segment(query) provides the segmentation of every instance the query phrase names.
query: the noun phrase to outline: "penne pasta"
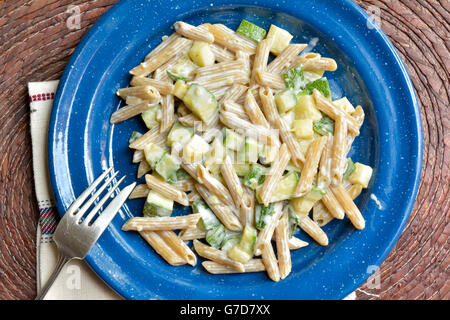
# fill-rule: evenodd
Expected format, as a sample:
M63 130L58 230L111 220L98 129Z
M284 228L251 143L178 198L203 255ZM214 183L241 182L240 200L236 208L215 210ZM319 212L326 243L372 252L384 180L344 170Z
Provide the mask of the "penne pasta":
M317 185L323 190L327 189L331 182L331 164L332 160L333 142L333 136L330 134L328 134L324 148L320 159L319 168L317 179Z
M265 271L265 267L261 259L250 259L247 263L243 264L244 268L243 272L236 270L235 268L212 261L206 261L202 262L202 266L206 269L205 270L212 274L222 274L243 273L260 272Z
M254 124L263 126L267 128L270 128L270 126L259 106L250 88L247 92L244 105L244 108L251 122Z
M287 212L284 212L279 221L276 227L275 232L275 237L279 268L280 275L280 279L283 279L287 277L291 271L292 267L291 257L290 252L289 246L288 231L288 217Z
M128 220L122 227L122 231L153 231L172 230L187 229L195 226L199 220L201 214L190 214L185 216L163 217L134 217Z
M145 101L149 104L153 106L157 104L160 100L161 96L158 90L154 87L147 85L141 85L143 86L138 86L119 89L116 94L123 99L126 99L131 96L136 97Z
M198 240L194 240L193 243L195 249L198 254L203 257L217 263L224 265L229 266L235 269L240 272L246 272L243 264L239 262L235 261L231 259L227 256L226 252L216 249L204 244Z
M320 158L327 139L326 135L322 137L314 140L311 144L308 150L306 158L305 163L301 172L300 178L293 195L293 197L299 197L303 196L310 191L313 186L314 179L317 173Z
M248 88L247 86L237 83L236 83L228 90L226 92L222 97L218 103L223 104L225 100L226 101L235 102L245 94Z
M264 244L261 250L262 261L265 267L267 274L272 281L278 282L280 279L280 273L278 263L271 243L270 242L268 243L264 243Z
M157 141L160 136L160 130L159 126L153 128L143 135L137 139L129 145L129 148L139 150L143 150L147 144L154 143Z
M349 194L341 185L337 185L339 186L332 187L331 190L338 201L344 209L347 216L355 228L362 230L365 226L365 221L361 213L358 208L353 201Z
M261 255L262 250L265 244L270 244L276 227L280 218L283 213L282 208L283 210L283 204L280 202L274 204L274 213L266 223L265 227L261 230L257 238L254 251L255 255L257 256Z
M292 64L292 68L297 66L302 65L304 70L311 70L322 71L320 70L329 71L337 71L337 65L335 60L330 58L322 58L319 54L315 53L307 53L295 58Z
M267 70L269 73L279 74L286 70L290 65L291 62L297 55L308 46L305 44L290 44L268 65Z
M145 58L145 60L147 60L153 57L160 52L165 48L168 46L172 45L172 44L176 39L180 38L180 35L176 33L173 33L164 40L148 54L147 55Z
M147 102L144 102L139 104L133 105L128 105L124 107L122 107L113 113L110 119L110 123L112 124L116 124L122 122L142 113L143 112L148 110L157 105L155 104L151 104Z
M138 184L133 190L130 195L129 198L130 199L146 198L149 192L149 189L146 184Z
M208 24L209 30L213 35L216 43L232 51L236 52L241 50L249 53L250 54L254 54L256 50L256 43L246 38L241 36L229 28L222 24L213 24L215 25Z
M178 237L173 231L159 231L158 234L172 250L178 254L181 258L191 266L195 266L197 262L197 258L193 251L187 246L185 242Z
M140 162L138 167L137 176L138 179L145 175L147 173L151 171L151 167L146 160L144 160Z
M205 186L210 192L214 194L226 205L230 206L234 206L233 198L227 188L217 179L211 175L208 171L203 165L199 164L197 167L197 181Z
M320 228L316 222L311 219L308 215L302 214L297 214L299 221L298 226L304 231L313 239L319 244L323 246L327 246L329 241L327 236L324 231Z
M172 93L174 87L172 83L160 80L148 78L149 77L135 77L137 76L133 77L130 83L133 87L138 86L149 86L153 87L158 90L161 96L162 95L167 95Z
M240 118L244 120L249 121L249 119L247 115L242 106L234 102L227 100L223 102L223 110L229 112L233 113Z
M255 72L255 79L256 83L257 83L263 87L271 88L275 90L281 90L286 88L284 81L281 76L273 73L268 72L263 70L257 69Z
M308 246L308 242L303 241L299 239L294 236L293 236L288 239L288 244L289 250L296 250L302 248L306 246Z
M206 231L205 231L201 229L196 226L193 227L181 230L179 234L180 239L184 240L182 241L187 241L197 239L201 239L206 237Z
M160 132L164 132L171 128L174 123L175 119L175 113L174 96L170 94L170 95L163 96L161 100L161 111Z
M143 231L139 232L140 236L170 265L177 266L186 264L186 261L175 252L161 237L157 232L151 231Z
M271 47L273 42L273 38L269 38L259 42L256 49L256 52L253 64L251 81L250 82L250 86L252 87L255 83L255 78L257 70L266 71L267 69L267 65Z
M214 54L216 61L221 62L230 61L235 60L236 57L235 54L229 51L225 48L215 43L212 43L210 46L211 49Z
M345 169L346 151L347 127L347 123L345 119L340 115L335 122L335 128L333 142L331 164L331 181L333 185L337 185L341 183L343 174Z
M177 21L174 25L175 32L189 39L194 40L201 41L209 43L213 43L214 42L214 38L213 34L208 31L208 29L200 26L198 27L193 26L187 23L181 21Z
M158 192L162 195L179 203L186 206L190 204L186 193L180 190L168 183L150 174L146 174L145 179L146 183L149 188Z
M333 193L329 188L327 189L326 190L326 194L323 196L321 200L326 209L328 209L329 212L332 216L333 217L337 219L343 219L345 215L345 211L337 200Z

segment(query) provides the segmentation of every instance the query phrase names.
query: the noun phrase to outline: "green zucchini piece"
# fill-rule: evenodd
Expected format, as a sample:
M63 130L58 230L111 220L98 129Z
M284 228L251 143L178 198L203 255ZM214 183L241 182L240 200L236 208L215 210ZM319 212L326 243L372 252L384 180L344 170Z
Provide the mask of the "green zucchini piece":
M194 70L198 68L194 63L189 60L185 59L185 60L178 61L175 65L168 70L167 69L167 73L171 79L175 81L180 80L188 81L192 79L192 75L194 71Z
M167 152L165 149L153 143L149 143L151 144L146 145L144 149L144 153L145 157L146 160L153 170L154 170L157 164L164 156Z
M239 262L244 263L248 262L253 256L254 252L254 247L256 242L257 236L257 230L251 226L247 224L244 228L240 241L228 252L228 256L232 259Z
M326 192L320 188L316 186L312 188L310 192L305 195L301 197L297 198L291 200L291 205L294 211L298 214L308 214L311 210L317 201L319 201L323 196Z
M240 164L236 163L234 163L233 166L237 175L240 177L245 177L250 172L251 168L251 164L245 163Z
M223 144L226 148L231 150L238 151L241 149L242 144L243 144L245 139L243 136L228 128L224 128L223 131Z
M259 146L256 140L252 138L248 137L245 137L244 142L238 154L238 159L239 163L254 163L258 161L259 155Z
M242 20L239 26L236 31L236 32L249 38L257 42L259 42L263 40L266 35L266 30L246 20Z
M167 144L171 147L173 143L177 142L184 146L192 137L194 134L194 128L192 127L187 127L183 125L179 122L176 122L172 127L168 135L167 140Z
M216 248L220 248L225 238L226 232L225 227L221 224L209 230L208 229L205 240L211 247Z
M147 197L146 201L144 205L143 216L155 216L166 217L171 215L173 208L174 201L165 197L153 190L150 190Z
M192 84L187 91L183 98L183 101L188 109L189 109L204 122L207 123L213 118L218 111L219 105L214 95L209 91L205 88L197 84Z
M334 124L335 124L334 120L325 115L319 120L314 122L313 126L313 130L320 135L326 135L329 133L334 134Z
M297 172L293 171L285 175L278 183L272 196L271 201L272 202L276 202L290 199L295 190L299 180L299 176Z
M298 216L295 213L289 205L288 210L288 234L290 239L293 235L299 222Z
M275 95L275 100L277 107L279 113L281 114L289 111L294 108L297 104L298 103L297 99L297 95L295 93L292 89L287 89Z
M159 103L158 105L148 110L141 113L141 116L145 124L148 129L151 129L159 125L160 113L160 111L161 107Z
M139 132L135 131L133 131L129 139L129 144L133 143L135 141L143 135Z
M289 70L283 74L283 78L285 82L287 88L289 88L295 91L296 92L305 87L304 81L303 68L301 65Z
M212 211L203 200L197 200L193 202L192 207L193 213L199 213L200 215L200 219L201 227L205 230L207 231L213 229L218 226L222 224L221 223Z
M238 244L241 238L241 235L233 235L235 236L226 237L222 243L221 250L227 252L231 249L237 244Z
M260 230L264 229L266 225L274 214L275 213L274 204L270 204L267 207L263 205L259 204L255 207L255 224L256 228Z
M351 158L348 158L347 160L346 167L345 171L343 175L343 179L346 179L355 172L356 168L356 167Z
M177 181L177 172L180 168L180 162L171 155L167 153L165 153L163 157L159 160L155 166L155 171L159 174L168 182L173 182Z
M246 176L244 180L244 185L254 190L264 182L266 173L267 173L267 169L264 167L256 163L251 166L251 170L250 171Z
M329 83L326 77L321 77L323 78L308 83L305 85L305 89L311 94L312 94L314 89L316 89L324 95L325 97L330 98L331 96L331 90L329 86Z

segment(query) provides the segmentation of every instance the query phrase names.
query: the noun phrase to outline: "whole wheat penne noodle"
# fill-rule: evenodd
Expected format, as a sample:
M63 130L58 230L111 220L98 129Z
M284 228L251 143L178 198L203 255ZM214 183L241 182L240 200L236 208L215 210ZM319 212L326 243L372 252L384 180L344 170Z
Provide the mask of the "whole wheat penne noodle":
M237 51L236 54L236 58L243 61L245 66L245 71L249 76L251 72L251 62L250 55L248 52L242 51Z
M126 88L122 88L117 91L117 95L122 98L125 99L130 96L134 96L145 101L152 105L156 105L160 100L161 96L158 90L154 87L148 85L144 85L142 86L130 87Z
M357 106L355 109L355 110L352 115L356 120L360 128L364 122L365 114L361 106ZM356 137L354 134L350 133L347 135L346 144L346 152L345 154L347 155Z
M196 75L195 80L200 79L204 77L210 77L219 74L221 74L227 71L240 71L244 70L245 66L245 63L241 60L233 60L231 61L227 61L215 64L211 66L199 67L201 68L196 69L195 74Z
M170 94L169 95L163 96L161 100L161 110L162 116L161 114L160 128L160 132L164 132L169 129L171 128L174 123L175 119L175 113L174 96Z
M226 155L221 166L221 172L224 179L229 192L233 200L235 206L238 208L240 207L243 199L244 191L241 183L236 173L230 158L228 155ZM241 221L242 224L246 224L242 220Z
M181 230L179 234L180 239L184 241L186 241L198 239L202 239L206 237L206 231L201 229L196 226L190 228Z
M231 85L227 85L221 87L217 86L217 88L214 88L210 90L209 91L213 94L217 101L220 101L226 94L230 89L231 87ZM220 103L219 104L220 106Z
M310 53L303 54L295 58L292 64L293 68L301 64L304 70L316 70L333 71L337 71L337 65L335 60L330 58L324 58L320 56L320 54L310 52Z
M174 25L174 28L177 33L189 39L194 40L201 41L209 43L213 43L214 41L214 36L208 31L201 27L197 27L181 21L177 21Z
M360 211L353 201L349 194L341 185L337 185L339 186L332 187L331 190L335 196L338 201L344 209L347 216L355 228L362 230L365 226L365 221Z
M181 60L186 60L187 49L183 50L185 51L181 51L172 57L166 62L157 68L153 73L153 78L156 80L168 82L172 83L172 80L167 72L170 68L172 68L175 64Z
M299 197L303 196L310 191L313 185L314 179L317 173L320 158L326 142L328 137L323 136L322 137L315 139L311 144L308 149L305 162L301 173L299 181L292 197Z
M268 38L259 42L256 49L256 53L254 58L251 78L250 85L252 87L255 83L256 72L257 70L266 71L267 69L268 60L270 52L273 42L273 38Z
M323 246L327 246L329 242L328 238L324 231L319 227L317 223L310 218L307 214L297 214L299 221L298 226L305 232L313 239L319 244Z
M178 121L185 126L192 127L193 127L197 124L195 123L201 123L202 121L202 120L192 113L190 113L178 118Z
M323 197L321 202L316 203L313 208L313 220L317 222L320 227L322 227L335 218L330 212L329 207L332 210L339 207L340 212L338 216L343 218L345 214L344 210L336 199L331 191L327 190L326 196L334 199L332 203L328 203L328 207L323 204L328 200ZM362 186L357 184L353 185L347 181L345 181L344 186L345 189L353 200L360 195L362 190Z
M271 88L275 90L281 90L286 88L285 83L283 79L280 75L257 69L255 72L255 79L256 83L257 83L263 87L266 87Z
M130 144L128 148L139 150L143 150L147 144L151 143L155 143L160 135L160 130L159 126L156 126Z
M145 58L145 60L147 60L151 58L168 46L170 46L176 39L180 38L180 35L176 33L173 33L162 41L162 42L149 53L147 55Z
M326 193L325 194L322 198L321 200L323 204L328 210L333 217L339 219L343 219L345 215L345 211L344 210L331 191L330 188L325 189Z
M291 257L290 252L288 240L288 219L287 212L284 212L279 221L275 231L275 237L278 259L280 278L282 279L286 278L291 271L292 267Z
M225 48L217 44L213 43L211 45L210 43L210 48L214 54L216 61L220 62L229 61L235 60L236 57L235 54L229 51Z
M333 185L337 185L341 183L342 179L345 161L346 152L347 126L347 122L341 115L335 121L332 153L331 170L331 180Z
M235 52L242 50L251 54L254 54L256 50L256 42L253 41L241 36L229 28L222 24L216 24L212 25L209 25L209 30L214 36L215 42L228 49Z
M160 94L160 95L164 95L171 94L173 90L173 84L168 82L155 79L153 79L146 77L138 77L134 76L131 81L130 84L133 86L150 86L156 88Z
M254 192L248 188L244 188L244 194L239 213L240 213L240 221L244 224L254 225L255 205Z
M210 209L214 212L217 217L228 230L237 232L242 231L243 227L236 215L235 216L234 212L236 208L229 206L225 205L220 199L201 184L196 184L195 186L202 199L206 202Z
M203 76L192 81L192 83L196 83L215 93L215 97L216 95L215 90L225 87L229 87L235 83L245 84L249 82L249 77L244 70L227 70L222 73L209 76ZM222 94L223 95L225 94L226 90Z
M288 239L288 244L289 250L296 250L309 245L309 243L302 240L294 236L293 236Z
M230 89L229 88L221 98L219 102L219 104L223 104L223 102L227 100L232 102L236 102L236 100L237 100L245 94L248 88L247 86L237 83L232 85Z
M169 60L169 59L173 57L178 53L188 48L192 43L192 41L185 38L177 38L151 57L130 71L131 74L137 76L147 76Z
M141 150L135 150L133 153L132 163L139 163L144 160L145 160L145 156L143 151Z
M265 227L259 232L255 245L254 250L256 256L261 255L262 247L263 249L264 244L268 243L270 244L276 227L280 218L283 213L282 208L283 210L283 204L280 202L274 204L274 213L271 217L266 223Z
M128 220L122 227L122 231L153 231L172 230L187 229L195 226L199 220L201 214L188 214L190 215L167 217L134 217Z
M146 160L144 160L139 163L139 164L137 172L137 177L138 179L145 175L147 173L151 171L151 167Z
M186 243L182 240L172 231L158 231L159 236L167 243L169 247L170 247L191 266L195 266L197 262L197 258L193 251L188 247Z
M138 184L133 190L129 196L128 198L131 199L146 198L149 192L149 189L146 184Z
M135 105L129 105L122 107L113 113L110 119L110 123L112 124L116 124L122 122L142 113L143 112L148 110L157 105L155 104L151 104L147 102L145 102Z
M333 136L330 134L327 135L327 140L325 145L320 159L319 168L317 179L317 184L321 189L326 190L331 182L331 163L332 159L333 141Z
M178 118L181 117L182 117L188 114L191 114L191 111L183 104L185 103L179 103L177 109L176 113L177 113Z
M223 140L223 134L221 128L217 127L213 127L211 128L207 128L202 135L202 138L208 143L214 142L215 143L219 143L220 140L217 139L219 139Z
M241 273L241 272L232 267L225 265L212 261L203 261L202 264L206 271L212 274L228 274ZM259 272L265 271L265 267L261 259L250 259L247 263L243 264L245 271L244 269L244 273Z
M257 192L257 197L260 203L265 204L263 205L268 206L272 197L273 192L275 191L276 187L282 176L291 158L290 153L288 152L286 144L283 143L280 148L278 154L276 158L272 164L268 173L263 183L260 187Z
M281 73L290 66L290 62L296 57L297 57L299 53L307 47L307 44L290 44L267 66L267 71L271 73L277 74Z
M244 109L252 123L263 126L267 128L270 128L270 126L259 106L252 92L253 91L249 89L247 92L244 105Z
M261 249L261 254L262 260L266 270L268 277L273 281L278 282L280 279L280 273L278 263L271 243L269 241L268 243L264 243L264 244Z
M315 204L313 208L313 212L312 216L314 221L320 226L318 227L322 227L327 224L334 219L334 218L329 211L324 205L323 202L319 202Z
M184 191L185 192L191 191L195 189L194 184L194 180L189 178L188 179L180 180L173 182L173 185L180 190Z
M128 105L135 105L146 102L145 101L145 100L138 98L139 97L128 95L125 99L125 103Z
M249 119L247 115L242 106L234 102L227 100L223 102L223 110L226 111L231 112L235 114L239 117L244 120L249 121Z
M180 190L168 183L150 174L145 174L145 180L148 187L158 192L162 195L179 203L185 206L189 205L189 201L186 193Z
M226 252L216 249L205 244L197 240L193 240L193 244L196 251L199 255L205 258L220 264L229 266L241 272L245 272L244 265L241 263L233 260L228 257Z
M210 174L208 170L200 163L197 167L197 172L198 182L204 185L208 190L214 194L225 204L229 206L234 206L234 202L232 196L228 190L220 181Z
M151 231L143 231L139 232L140 236L162 257L165 261L171 265L177 266L186 264L186 261L175 252L160 236L157 232Z
M230 112L224 111L220 111L220 118L221 122L231 129L244 132L248 136L258 141L262 138L270 144L278 143L278 138L275 131L271 129L264 127L260 125L253 124L250 122L240 118L235 114Z
M324 113L334 120L335 120L340 116L347 120L348 130L357 137L359 134L359 129L360 125L358 124L357 120L350 115L344 111L340 109L335 106L316 89L314 89L313 94L316 104L317 108Z

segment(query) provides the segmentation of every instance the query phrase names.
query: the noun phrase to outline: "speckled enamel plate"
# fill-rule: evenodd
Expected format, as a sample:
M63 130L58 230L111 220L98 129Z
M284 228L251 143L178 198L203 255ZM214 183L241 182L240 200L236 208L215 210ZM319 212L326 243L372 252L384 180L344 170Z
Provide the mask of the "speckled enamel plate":
M311 243L308 247L292 252L292 273L284 280L277 283L270 281L265 273L230 275L212 275L205 272L199 263L195 268L187 266L176 267L168 266L136 233L120 231L122 225L129 217L141 215L143 200L129 200L85 259L101 278L122 296L129 299L341 299L361 285L387 256L398 238L408 218L415 199L421 170L422 142L419 110L412 85L401 59L389 40L358 6L350 1L311 0L297 1L267 0L179 1L135 0L120 2L107 12L92 28L74 53L60 82L51 119L49 134L49 162L50 174L59 212L63 213L70 204L105 168L112 166L127 176L126 183L135 181L137 166L131 163L132 153L126 145L132 130L145 131L142 123L136 118L117 125L109 125L109 117L122 104L115 94L117 89L128 85L130 78L128 71L140 63L148 52L161 41L161 37L172 32L171 26L175 21L182 20L195 25L206 22L221 23L235 29L243 17L267 29L271 23L286 29L296 37L292 41L315 44L313 50L337 61L339 68L335 73L327 73L334 99L346 96L354 105L361 104L366 114L366 120L350 154L353 160L368 164L374 168L373 180L356 201L366 220L366 229L357 232L347 220L330 222L324 229L331 243L326 247L319 246L299 231L298 236ZM380 207L369 198L374 193L380 201ZM183 208L178 208L176 214L182 212Z

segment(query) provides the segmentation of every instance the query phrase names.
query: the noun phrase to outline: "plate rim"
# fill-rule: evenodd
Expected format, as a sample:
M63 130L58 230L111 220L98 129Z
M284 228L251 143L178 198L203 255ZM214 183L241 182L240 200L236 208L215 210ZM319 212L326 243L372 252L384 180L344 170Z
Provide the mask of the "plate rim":
M372 26L376 31L376 35L380 36L390 54L394 57L401 72L401 76L405 83L407 88L408 98L411 102L414 112L414 128L417 132L417 137L414 141L416 149L415 173L410 194L410 200L405 206L405 212L399 226L389 243L380 254L377 260L378 266L382 263L393 249L405 227L405 226L411 215L412 210L417 198L422 170L423 144L423 131L419 104L415 90L412 81L404 63L395 47L379 25L375 24ZM117 11L126 4L126 1L121 0L110 8L101 16L84 36L76 48L68 62L60 79L54 101L54 106L52 110L49 123L47 156L50 180L59 215L62 216L65 209L59 200L60 196L55 174L55 159L52 151L54 146L57 120L60 103L66 87L67 81L71 74L71 67L77 60L85 47L96 34L103 23L107 21ZM111 279L87 256L86 260L88 265L102 280L116 292L126 298L126 294L117 286L107 281ZM341 0L343 6L348 7L353 13L362 16L366 22L370 17L361 7L351 0ZM267 9L273 10L273 7L269 7L272 0L261 3L257 2L255 6L263 7ZM221 2L220 6L233 5L238 6L240 5L249 6L249 4L230 1L230 3L225 4ZM355 284L351 292L361 285L369 276L369 275L360 283ZM295 12L288 13L295 16Z

